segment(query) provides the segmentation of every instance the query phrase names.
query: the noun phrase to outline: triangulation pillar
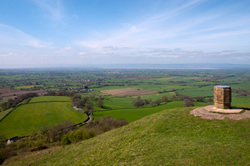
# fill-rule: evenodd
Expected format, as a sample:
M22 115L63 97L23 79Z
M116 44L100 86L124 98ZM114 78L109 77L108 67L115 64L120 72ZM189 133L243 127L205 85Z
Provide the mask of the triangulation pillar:
M214 104L216 108L221 109L230 109L231 105L231 90L230 86L226 86L218 85L219 86L214 86Z

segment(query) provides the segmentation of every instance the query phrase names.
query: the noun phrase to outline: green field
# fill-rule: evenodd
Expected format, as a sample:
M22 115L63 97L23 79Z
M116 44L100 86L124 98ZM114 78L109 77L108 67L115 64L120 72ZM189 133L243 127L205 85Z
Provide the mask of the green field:
M7 114L14 109L12 108L9 109L1 112L0 113L0 120Z
M250 119L239 120L237 121L228 119L222 120L208 120L199 118L189 114L189 111L195 108L177 108L163 111L141 119L121 128L110 131L88 140L83 141L69 146L58 148L53 148L39 152L30 152L23 156L10 158L2 165L54 165L56 162L56 165L250 165L250 132L249 128L250 124Z
M38 96L40 97L35 97L30 100L29 103L38 102L42 102L57 101L69 101L70 103L71 99L72 98L65 96Z
M177 91L180 95L181 94L194 97L200 96L209 97L213 97L213 92L212 88L214 87L204 87L200 88L196 88L190 89L179 90Z
M250 99L245 98L233 97L232 96L232 100L231 104L232 106L242 104L249 104L250 103Z
M169 92L165 93L155 94L143 95L142 94L141 99L152 99L152 101L154 101L158 99L162 99L160 98L164 95L168 97L168 98L172 96L173 95Z
M104 108L107 109L115 109L130 108L134 108L133 104L131 103L135 100L131 98L124 98L112 97L112 98L104 100Z
M250 110L250 103L245 103L247 104L238 104L233 106L235 106L240 108L244 108Z
M8 138L10 138L16 136L23 136L27 135L32 134L33 131L38 131L39 128L43 126L47 125L51 126L69 119L70 120L76 123L78 123L82 122L87 119L87 115L77 112L71 107L71 103L67 102L46 102L44 103L37 103L21 105L7 116L0 124L1 134L3 134Z
M173 101L175 102L170 102L166 104L154 107L142 108L125 109L108 111L95 112L94 114L94 118L99 117L111 116L112 117L118 119L124 119L128 121L128 122L132 122L142 118L143 117L166 109L177 108L183 107L184 102L182 101ZM205 103L195 103L195 106L203 106L208 105Z

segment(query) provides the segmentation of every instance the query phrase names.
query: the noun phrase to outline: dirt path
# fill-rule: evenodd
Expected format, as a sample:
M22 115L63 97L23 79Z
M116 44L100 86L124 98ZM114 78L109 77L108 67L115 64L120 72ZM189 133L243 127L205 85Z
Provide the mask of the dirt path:
M207 106L205 107L197 108L191 111L190 110L190 114L193 114L195 116L199 116L204 119L208 119L210 120L217 119L221 120L227 118L231 119L238 120L246 118L250 118L250 110L246 110L242 113L234 114L227 114L215 113L214 111L214 107L212 110L212 106Z

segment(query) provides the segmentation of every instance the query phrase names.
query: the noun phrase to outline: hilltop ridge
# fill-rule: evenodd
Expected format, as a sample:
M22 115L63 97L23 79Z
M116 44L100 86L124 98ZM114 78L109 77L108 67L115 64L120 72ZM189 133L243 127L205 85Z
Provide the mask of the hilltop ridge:
M189 114L190 110L195 109L194 108L182 108L166 110L147 116L128 125L105 133L88 140L82 141L69 146L52 148L37 152L30 152L23 156L17 156L6 160L3 165L57 165L195 165L245 165L250 164L250 154L249 150L250 144L250 130L249 132L250 119L245 119L237 121L228 119L222 120L208 120L199 118Z

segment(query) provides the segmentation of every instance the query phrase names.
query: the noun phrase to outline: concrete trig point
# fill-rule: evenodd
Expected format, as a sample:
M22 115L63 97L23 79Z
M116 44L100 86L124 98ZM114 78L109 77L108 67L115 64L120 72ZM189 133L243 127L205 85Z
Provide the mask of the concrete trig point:
M209 120L216 119L222 119L226 118L238 120L245 118L250 118L250 111L244 111L243 109L239 108L231 108L231 90L230 86L225 86L219 85L214 87L214 105L210 105L203 107L197 108L189 112L195 116L200 116L204 119L211 119Z
M230 86L216 85L218 86L214 86L214 104L217 109L230 109L231 107L231 90Z

